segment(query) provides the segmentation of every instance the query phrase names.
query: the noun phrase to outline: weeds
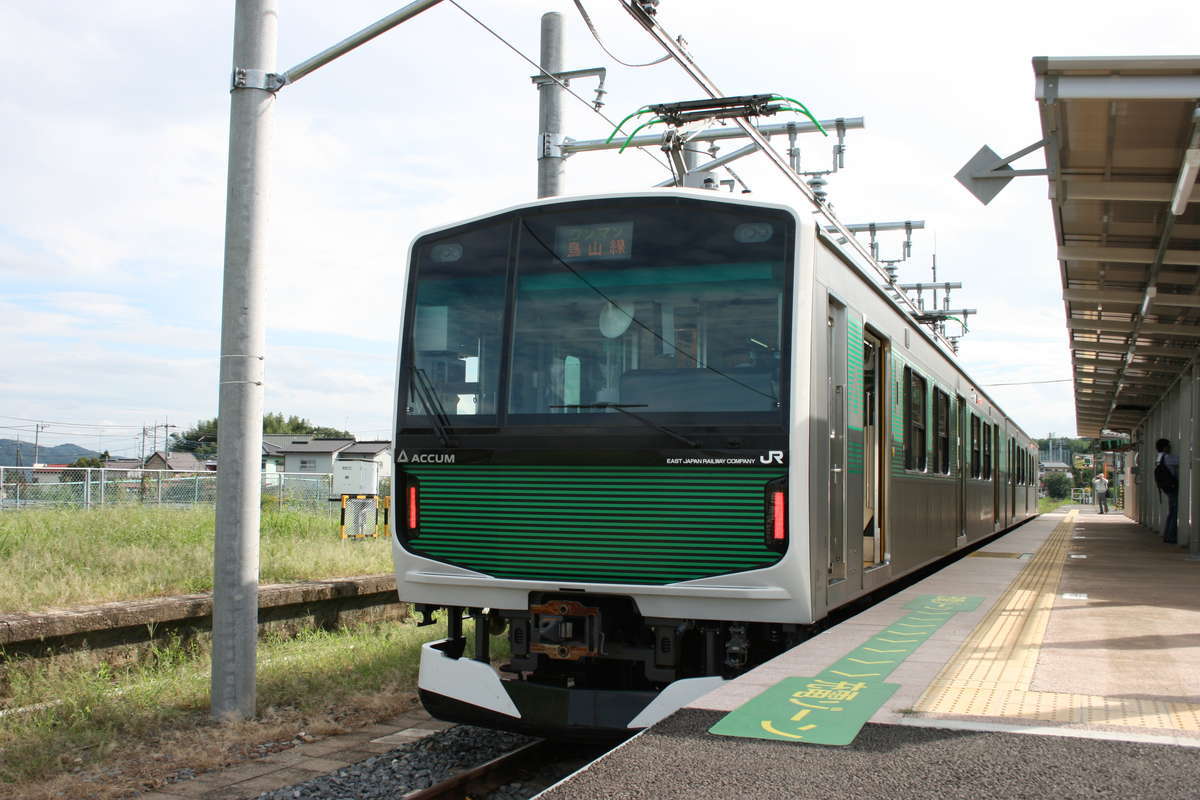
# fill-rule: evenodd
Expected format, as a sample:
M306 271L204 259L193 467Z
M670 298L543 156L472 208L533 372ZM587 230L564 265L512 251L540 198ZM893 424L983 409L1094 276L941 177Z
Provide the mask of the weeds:
M1042 514L1046 513L1050 513L1062 506L1071 503L1070 498L1065 498L1061 499L1048 497L1041 497L1038 501L1038 513Z
M91 510L35 510L0 514L0 568L6 579L0 583L0 613L44 610L50 608L211 590L215 519L213 509L180 510L134 507L117 507ZM388 539L341 541L335 518L321 514L291 511L266 511L262 517L260 543L260 577L267 583L389 572L392 568Z
M272 636L260 642L258 651L257 692L258 721L219 726L208 718L211 653L205 645L177 640L153 649L137 663L119 668L99 662L86 651L65 659L10 662L0 723L0 794L6 797L79 796L110 797L135 789L160 785L167 775L182 768L196 773L241 758L248 747L302 730L323 733L339 732L348 720L373 721L398 713L412 703L422 643L445 635L444 625L419 628L412 624L378 623L335 631L308 631L294 637ZM506 650L505 641L495 640L497 654Z

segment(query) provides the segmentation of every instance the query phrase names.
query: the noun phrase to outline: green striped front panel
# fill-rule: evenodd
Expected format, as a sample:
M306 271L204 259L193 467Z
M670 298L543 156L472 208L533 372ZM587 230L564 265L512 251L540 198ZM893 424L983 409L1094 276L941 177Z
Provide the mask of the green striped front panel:
M782 557L764 547L764 484L785 474L782 468L579 467L575 466L410 465L404 468L420 480L420 535L405 546L412 552L501 578L569 582L663 584L770 566Z

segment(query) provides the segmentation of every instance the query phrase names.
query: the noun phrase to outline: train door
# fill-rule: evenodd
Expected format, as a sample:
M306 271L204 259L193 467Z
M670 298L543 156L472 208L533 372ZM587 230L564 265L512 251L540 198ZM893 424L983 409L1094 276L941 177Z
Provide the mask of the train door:
M958 537L960 541L965 540L966 534L966 482L969 460L967 426L967 406L964 398L960 395L956 395L955 413L956 427L956 445L957 509Z
M862 394L863 434L863 538L862 561L864 570L879 566L887 561L886 518L884 511L885 455L888 451L885 443L886 426L882 425L885 380L884 367L887 361L883 340L866 330L863 336L862 355L863 371Z
M1002 487L1000 468L1000 424L991 425L991 461L990 468L993 493L993 530L1002 528L1001 507L1000 503Z
M828 580L827 601L831 607L847 599L847 541L845 533L846 465L846 307L831 297L828 302L826 365L828 440L828 505L827 568Z
M1007 476L1010 495L1009 523L1010 525L1015 521L1017 512L1017 496L1018 486L1017 482L1019 474L1018 465L1018 456L1017 443L1015 438L1010 437L1008 449L1008 472Z

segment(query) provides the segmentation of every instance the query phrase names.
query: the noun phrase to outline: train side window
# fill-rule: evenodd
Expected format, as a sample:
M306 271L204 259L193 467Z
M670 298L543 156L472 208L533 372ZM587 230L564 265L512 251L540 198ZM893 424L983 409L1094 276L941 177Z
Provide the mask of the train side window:
M981 476L983 480L992 480L992 426L986 423L982 425L982 471Z
M905 463L906 469L925 472L927 465L927 416L926 409L927 387L926 380L909 367L904 368L905 399Z
M970 445L971 449L970 472L970 478L981 478L980 428L980 419L975 415L971 413L970 432Z
M935 455L934 471L941 474L950 474L951 470L950 459L950 398L944 391L934 389L934 417Z

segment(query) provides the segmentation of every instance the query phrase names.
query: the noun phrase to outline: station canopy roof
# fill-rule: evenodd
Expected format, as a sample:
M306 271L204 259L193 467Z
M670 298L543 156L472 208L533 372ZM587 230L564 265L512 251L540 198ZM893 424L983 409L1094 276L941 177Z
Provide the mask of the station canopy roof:
M1102 430L1131 431L1200 352L1200 196L1195 177L1200 165L1200 57L1181 57L1035 58L1036 89L1049 172L1050 193L1073 366L1078 431L1081 436L1098 436Z

